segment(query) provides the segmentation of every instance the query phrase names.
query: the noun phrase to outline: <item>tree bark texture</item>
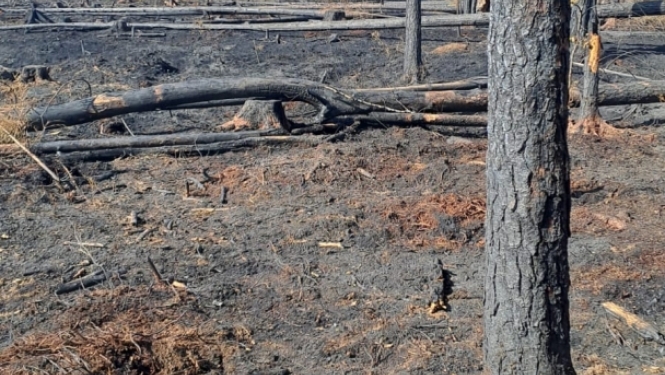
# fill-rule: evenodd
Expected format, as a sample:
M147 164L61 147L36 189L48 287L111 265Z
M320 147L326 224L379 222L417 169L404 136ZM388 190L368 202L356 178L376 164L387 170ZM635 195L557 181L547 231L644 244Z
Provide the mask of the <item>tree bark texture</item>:
M406 12L406 26L404 62L404 77L407 82L412 83L419 83L421 79L422 58L421 51L421 0L406 0L407 7Z
M569 286L568 246L570 209L569 157L566 139L568 93L570 1L566 0L491 0L489 39L489 95L487 177L487 208L486 229L487 272L484 301L485 361L490 374L575 375L570 355Z
M580 123L595 123L598 119L599 115L598 108L598 89L599 77L598 73L602 46L600 37L598 34L598 18L596 10L597 0L584 0L580 25L580 33L579 40L584 41L585 50L584 73L583 88L581 102L581 114Z
M476 13L477 7L477 0L458 0L458 2L460 2L462 6L461 7L461 13L467 14L471 14Z

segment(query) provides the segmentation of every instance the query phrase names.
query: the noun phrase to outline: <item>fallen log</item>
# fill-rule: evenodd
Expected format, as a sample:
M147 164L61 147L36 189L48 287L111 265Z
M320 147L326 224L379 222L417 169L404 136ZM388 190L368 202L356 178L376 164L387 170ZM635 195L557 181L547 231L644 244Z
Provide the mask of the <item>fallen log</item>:
M51 15L65 15L110 16L175 17L229 14L242 15L279 15L298 16L319 19L324 19L327 9L297 9L282 7L248 7L226 6L207 6L205 7L128 7L106 8L37 8L41 13Z
M381 106L358 101L336 89L311 81L295 79L229 78L191 81L160 85L123 92L103 94L92 97L63 104L33 109L27 113L27 124L29 130L41 129L45 126L54 125L74 125L127 113L151 111L169 108L183 104L227 99L252 98L267 100L300 101L308 103L320 110L313 122L321 122L343 114L348 115L366 113Z
M184 24L162 23L128 23L127 25L136 29L206 30L285 31L317 31L350 30L401 29L405 27L405 21L402 17L392 19L375 19L284 23L279 25L269 24ZM650 1L652 2L630 3L597 6L599 18L623 18L647 15L665 14L665 4L661 1ZM437 16L426 16L422 18L422 27L489 26L489 17L487 13L472 14ZM56 23L0 26L0 30L66 28L82 30L104 29L113 27L113 22L105 23ZM321 14L322 10L297 10L285 8L270 9L266 6L265 10L273 13L244 13L248 14L301 15L309 14L313 17L322 18ZM238 12L249 12L263 10L263 8L228 7L234 9ZM98 12L106 9L110 12L117 8L76 8L84 10L91 9ZM59 12L66 12L68 8L45 8L38 11L43 12L47 9ZM141 8L126 8L140 12ZM184 8L170 8L175 12ZM428 10L423 5L422 10Z
M665 14L665 1L646 1L648 2L624 3L608 4L597 6L597 14L599 18L622 18L635 17Z
M227 103L240 104L249 99L264 100L299 101L309 103L319 110L310 123L320 123L342 116L365 114L372 112L485 112L487 107L487 92L482 90L411 91L407 90L378 91L356 90L341 90L312 81L295 79L231 78L190 81L166 84L123 92L109 93L67 103L29 110L25 118L28 130L42 129L44 125L58 125L69 126L129 113L171 109L200 108ZM665 81L642 81L625 84L608 84L600 86L598 102L599 106L645 103L660 103L665 95ZM580 93L574 89L571 95L571 107L580 106Z
M375 88L355 89L349 91L355 93L370 92L387 92L399 90L400 91L423 91L446 90L465 90L487 88L487 77L473 77L471 78L449 82L423 84L417 85L396 87L380 88Z
M401 18L391 18L389 19L365 19L333 21L299 22L276 24L194 24L152 23L145 22L131 23L126 24L136 29L158 29L181 30L230 30L253 31L306 31L374 30L399 29L405 28L405 20ZM446 16L426 16L422 18L422 27L446 27L469 26L486 26L490 23L487 14L470 14L472 15Z
M358 93L360 98L364 97L367 98L370 94L366 93L387 93L389 96L391 92L414 91L428 91L451 90L466 90L487 88L487 77L473 77L467 79L449 82L425 84L410 86L393 87L383 88L371 88L347 90L345 91L354 96ZM228 106L243 105L246 100L252 100L258 98L249 98L245 99L234 99L205 101L193 103L187 103L165 108L169 110L188 109L197 109Z
M6 25L0 26L0 31L23 30L25 29L30 30L55 29L60 29L81 31L104 30L115 27L116 22L81 22L77 23L71 22L73 23L53 23L31 24L26 24Z
M39 154L107 149L124 148L161 147L167 146L200 145L241 140L248 138L255 138L286 134L280 129L273 129L261 131L251 131L231 133L187 133L155 135L141 135L130 137L117 137L90 139L59 141L36 143L30 146L30 150Z
M388 19L371 19L327 21L279 23L249 24L217 24L195 23L186 24L161 22L127 22L125 27L141 30L163 29L172 30L229 30L252 31L311 31L354 30L397 29L405 29L405 20L401 18L392 18ZM422 18L422 27L488 26L489 22L487 14L476 14L452 16L426 16ZM79 30L89 30L108 29L116 27L116 22L86 23L21 24L0 26L0 31L27 29L32 30L61 28Z
M202 156L210 156L229 152L242 150L247 148L265 146L278 146L299 144L304 145L315 146L320 143L321 138L313 136L273 136L269 137L247 138L234 141L212 143L200 145L167 146L159 147L133 147L89 150L85 151L76 151L58 154L57 159L67 162L77 162L110 161L115 159L133 156L154 155L163 155L175 157Z
M408 91L395 90L391 91L368 91L354 92L353 97L363 101L395 108L406 109L411 112L428 112L432 113L443 112L482 112L487 110L487 92L483 90L455 90L433 91Z
M487 126L487 115L463 115L416 113L397 113L373 112L367 115L341 116L335 120L349 121L353 120L359 122L364 125L393 126L405 126L409 127L425 125L453 126L458 127L483 127Z
M281 136L288 135L286 131L280 128L276 129L253 131L213 133L182 133L172 134L127 136L103 138L76 140L67 140L36 143L30 146L30 150L36 154L68 153L77 151L123 149L132 149L156 147L188 146L199 147L200 150L203 145L215 143L222 146L234 145L235 148L244 143L235 141L251 140L247 142L257 142L261 139L267 142L273 141L280 142L287 138ZM365 125L376 126L408 126L431 125L468 127L481 127L486 125L487 119L485 115L474 115L470 116L443 114L401 113L384 113L376 112L368 115L342 116L333 119L338 123L348 123L357 121ZM301 127L293 130L296 134L333 132L340 127L336 125L328 125L320 128Z
M655 81L642 81L623 84L609 84L601 85L599 89L598 101L598 105L604 106L626 104L651 103L662 103L665 96L665 81ZM576 107L580 105L580 95L579 91L573 91L571 98L571 102L572 106Z

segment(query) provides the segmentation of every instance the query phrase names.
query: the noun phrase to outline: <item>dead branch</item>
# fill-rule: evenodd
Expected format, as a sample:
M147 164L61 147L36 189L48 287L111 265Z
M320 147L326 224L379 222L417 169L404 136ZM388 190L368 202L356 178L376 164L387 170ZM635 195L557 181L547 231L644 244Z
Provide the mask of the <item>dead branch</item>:
M201 156L207 156L220 154L228 152L241 150L247 148L265 146L303 145L315 146L320 143L320 137L284 136L269 136L271 137L249 138L226 142L221 142L199 145L169 146L161 147L135 147L103 149L84 151L77 151L66 153L60 153L57 158L71 162L110 161L115 159L133 156L146 155L162 155L176 157Z
M656 342L662 345L665 345L665 339L661 333L651 324L645 321L638 316L611 302L605 302L601 304L605 310L612 316L620 320L642 337L647 340Z
M368 113L372 107L341 94L339 90L311 81L294 79L229 78L192 81L160 85L122 92L103 94L80 100L44 108L37 108L29 111L26 121L29 129L40 129L47 125L75 125L98 119L135 112L143 112L169 108L183 104L216 100L246 98L254 98L266 100L299 101L307 102L320 110L314 122L321 122L340 115Z
M46 142L33 144L30 149L37 154L47 154L59 152L65 153L76 151L101 150L108 149L127 148L162 147L166 146L203 145L213 143L233 141L250 138L284 134L280 129L273 129L272 130L240 132L232 133L194 133L151 135L142 135L130 137L115 137L92 139L75 140Z
M59 177L49 168L32 152L0 124L0 130L7 136L22 150L31 158L37 163L39 167L43 169L52 179L54 183L61 191L63 190L60 183L61 181Z
M101 283L107 280L107 274L102 270L97 270L92 274L79 279L74 280L60 285L56 290L56 295L68 293L82 289L89 288L96 285ZM118 275L123 275L126 273L126 269L119 269L117 272Z

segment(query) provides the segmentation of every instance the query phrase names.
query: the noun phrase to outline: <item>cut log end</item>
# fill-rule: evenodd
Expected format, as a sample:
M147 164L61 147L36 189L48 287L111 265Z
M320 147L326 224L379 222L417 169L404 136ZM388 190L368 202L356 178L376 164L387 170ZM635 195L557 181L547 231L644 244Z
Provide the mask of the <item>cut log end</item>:
M221 125L220 129L228 131L253 130L262 130L280 127L287 131L291 131L291 125L286 116L281 101L275 100L258 101L256 100L247 100L243 106L233 119Z

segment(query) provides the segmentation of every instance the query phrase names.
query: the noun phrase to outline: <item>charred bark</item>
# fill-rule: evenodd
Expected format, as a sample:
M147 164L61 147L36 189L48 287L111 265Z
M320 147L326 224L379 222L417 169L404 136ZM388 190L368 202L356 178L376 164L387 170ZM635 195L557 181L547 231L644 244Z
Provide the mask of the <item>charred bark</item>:
M247 100L305 101L319 108L319 114L311 123L316 123L337 117L375 112L483 112L487 110L488 94L484 89L424 91L429 85L422 85L414 87L350 90L346 91L323 85L313 81L289 79L279 80L253 78L215 79L167 84L123 92L102 94L72 102L32 109L24 118L29 130L41 129L43 124L69 126L134 112L186 109L241 105ZM598 106L645 103L660 103L665 93L665 81L643 81L618 85L610 84L599 87ZM483 80L474 80L470 82L455 83L449 87L471 87L475 85L484 86ZM570 100L571 107L581 106L581 94L573 90ZM444 88L447 84L434 84L433 88Z
M263 100L302 101L317 107L320 111L313 121L320 122L342 115L369 113L372 106L358 101L333 88L309 81L294 79L230 78L226 79L210 79L160 85L116 93L101 94L93 97L53 106L33 109L28 113L26 118L29 128L38 129L50 125L73 125L133 112L141 112L172 108L183 104L227 99L252 98Z
M577 128L584 129L585 133L596 132L590 130L601 126L602 120L600 117L598 109L598 91L599 77L598 73L602 47L601 39L598 33L598 18L596 10L597 0L584 0L583 5L580 23L580 33L579 40L583 40L585 49L583 89L581 100L581 115L577 123Z
M237 114L229 121L221 125L221 129L237 131L240 130L255 130L260 129L262 130L274 128L281 128L290 132L291 125L285 114L281 101L275 100L260 101L252 100L247 100Z
M570 345L568 244L570 211L569 155L566 139L568 92L570 1L566 0L537 1L521 0L493 0L490 12L489 53L489 91L486 242L487 270L484 305L485 361L490 374L527 374L568 375L575 374L571 360Z
M406 32L405 43L404 66L404 78L407 83L419 83L422 78L421 29L421 0L406 0L407 7L406 12Z

